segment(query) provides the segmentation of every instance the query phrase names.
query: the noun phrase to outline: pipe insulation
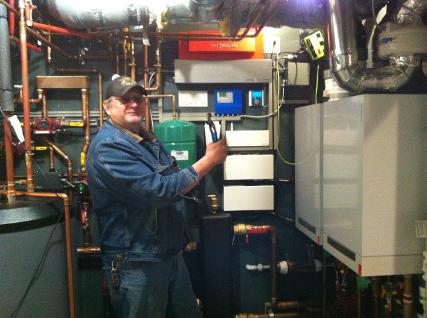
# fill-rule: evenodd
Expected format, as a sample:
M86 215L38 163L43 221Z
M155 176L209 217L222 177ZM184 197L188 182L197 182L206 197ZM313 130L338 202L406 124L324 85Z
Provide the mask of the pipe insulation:
M329 0L329 9L330 17L328 27L328 36L330 48L330 61L332 72L340 86L350 91L356 92L377 91L394 91L401 87L408 82L414 72L420 64L421 59L417 56L399 56L391 57L389 61L389 65L372 69L367 69L365 64L358 61L357 47L355 37L356 31L354 22L355 18L352 1Z
M10 45L9 35L8 16L7 9L5 5L0 4L0 106L3 111L7 111L14 112L13 95L12 75L11 70Z
M397 23L418 23L420 22L420 18L419 14L423 13L427 11L427 1L425 0L406 0L408 1L404 2L396 16L396 19L395 19ZM418 14L413 14L415 13L420 13Z
M154 22L160 22L159 19L167 19L171 20L178 19L190 19L194 18L196 12L203 11L201 5L190 0L176 0L172 1L160 0L155 1L145 0L134 0L112 1L94 0L90 1L84 0L47 0L46 4L49 11L54 17L63 22L69 27L77 29L86 29L93 30L122 28L132 26L142 26L146 28ZM198 5L197 9L194 7Z

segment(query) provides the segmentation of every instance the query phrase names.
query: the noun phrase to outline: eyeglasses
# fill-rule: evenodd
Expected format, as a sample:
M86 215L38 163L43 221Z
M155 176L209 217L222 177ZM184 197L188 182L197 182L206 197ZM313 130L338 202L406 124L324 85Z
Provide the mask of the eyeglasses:
M131 102L132 101L133 101L139 104L140 103L144 101L144 97L146 96L139 95L135 95L133 96L127 96L117 97L112 97L108 100L116 100L123 104L126 104Z
M140 95L136 95L132 96L122 96L121 99L125 104L130 103L132 101L137 102L135 103L140 103L144 101L144 96Z

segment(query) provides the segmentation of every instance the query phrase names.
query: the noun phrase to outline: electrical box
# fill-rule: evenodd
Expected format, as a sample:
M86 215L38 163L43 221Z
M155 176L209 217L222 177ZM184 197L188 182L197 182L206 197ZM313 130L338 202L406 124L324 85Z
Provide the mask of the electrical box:
M215 90L214 103L215 114L220 116L221 115L238 115L242 113L242 90Z
M416 238L415 231L415 220L427 218L427 95L361 95L330 102L323 104L323 140L322 147L323 157L321 177L323 185L323 245L326 250L361 276L368 276L414 274L422 272L424 241ZM316 179L317 161L312 163L312 172L308 174L306 182ZM312 133L317 134L317 127Z
M287 65L288 70L287 77L288 81L288 85L295 86L309 86L310 84L310 65L309 63L293 62L288 62Z
M228 155L225 161L224 166L224 180L273 180L274 176L274 158L272 154L239 154L237 155Z
M265 105L264 92L264 90L249 90L248 95L248 106L253 107L261 107Z
M322 174L322 104L318 104L295 108L295 191L296 227L320 246L322 243L322 197L323 193Z
M224 186L224 211L270 211L274 210L274 185L261 185L259 186Z
M270 143L270 134L269 130L226 130L226 141L227 147L268 147Z

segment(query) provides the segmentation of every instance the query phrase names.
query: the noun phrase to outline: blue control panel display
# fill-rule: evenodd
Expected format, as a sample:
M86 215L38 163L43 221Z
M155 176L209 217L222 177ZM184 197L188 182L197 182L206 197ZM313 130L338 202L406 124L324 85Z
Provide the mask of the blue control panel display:
M214 101L215 113L217 116L226 115L238 115L242 114L242 90L215 90L215 96Z

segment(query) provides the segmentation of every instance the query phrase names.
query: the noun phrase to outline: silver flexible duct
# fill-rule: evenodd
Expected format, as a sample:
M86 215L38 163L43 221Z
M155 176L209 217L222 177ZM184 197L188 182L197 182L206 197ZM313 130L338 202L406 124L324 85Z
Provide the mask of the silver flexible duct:
M425 0L408 0L403 4L396 16L396 22L399 23L415 23L419 22L420 18L418 13L421 13L427 11L427 1Z
M147 26L159 18L161 13L166 13L167 17L172 20L181 19L193 19L193 11L199 12L201 5L195 9L193 8L197 3L190 0L177 0L173 1L159 0L124 0L120 1L86 0L47 0L46 4L50 13L59 20L63 22L69 27L77 29L110 29L127 27L132 26Z
M357 48L355 38L355 30L353 6L351 1L333 0L329 0L329 8L330 18L328 28L328 32L330 51L330 61L332 72L338 83L345 89L355 92L362 92L374 90L389 91L394 91L408 82L415 70L420 65L420 58L412 56L401 57L397 57L390 59L390 65L372 69L366 69L365 65L358 62Z

